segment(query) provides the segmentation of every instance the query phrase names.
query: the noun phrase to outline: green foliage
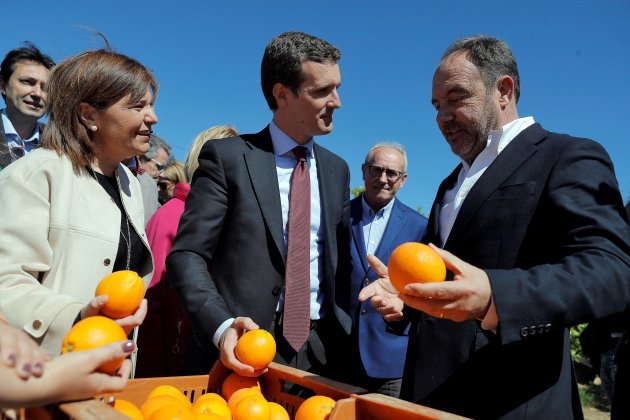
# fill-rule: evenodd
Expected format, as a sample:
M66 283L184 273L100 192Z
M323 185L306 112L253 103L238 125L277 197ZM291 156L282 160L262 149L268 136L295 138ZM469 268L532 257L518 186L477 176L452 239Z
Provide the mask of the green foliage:
M588 324L584 323L586 324L581 324L570 328L570 346L571 356L573 360L578 360L584 356L581 347L579 340L579 336Z
M351 189L351 193L353 197L354 198L358 197L361 193L365 191L365 186L360 186Z

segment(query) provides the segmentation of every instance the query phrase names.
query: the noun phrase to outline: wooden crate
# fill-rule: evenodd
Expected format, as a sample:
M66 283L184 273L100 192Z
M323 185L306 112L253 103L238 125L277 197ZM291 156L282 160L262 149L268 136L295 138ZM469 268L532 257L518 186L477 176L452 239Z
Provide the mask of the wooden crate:
M220 386L223 381L231 372L218 361L208 375L134 379L130 380L124 390L120 392L99 395L95 400L68 403L59 405L59 410L68 418L81 420L114 419L123 419L106 403L118 398L127 400L135 404L139 407L154 388L160 385L171 385L180 389L193 403L199 396L209 392L216 392L220 394ZM367 393L364 389L339 382L300 370L272 362L269 366L269 371L260 378L263 393L268 400L278 403L287 409L291 418L304 399L297 396L288 394L284 391L286 384L294 384L310 390L315 394L328 396L336 400L341 400L359 394Z
M456 420L465 419L464 417L423 406L415 404L392 397L379 394L372 393L361 395L353 395L349 398L339 400L335 406L330 418L332 420L352 420L356 419L365 420L380 420L384 419L407 420Z

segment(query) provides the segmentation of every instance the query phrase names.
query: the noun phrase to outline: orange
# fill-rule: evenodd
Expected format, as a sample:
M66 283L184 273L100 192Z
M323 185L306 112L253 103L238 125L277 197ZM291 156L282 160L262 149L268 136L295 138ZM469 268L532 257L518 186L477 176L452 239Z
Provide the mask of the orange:
M440 255L428 246L420 243L408 242L400 245L394 249L389 259L388 266L389 279L394 287L401 292L406 284L411 283L416 283L437 282L444 281L446 276L446 270L445 265Z
M77 351L83 351L97 348L115 341L126 340L127 336L123 328L114 321L106 317L100 316L92 316L82 320L73 326L63 339L61 353L67 353ZM99 367L98 371L114 375L123 363L124 357L107 362Z
M269 404L265 398L260 394L255 395L250 395L246 396L239 401L232 413L234 420L269 420L271 412Z
M316 395L305 400L299 407L295 416L295 420L324 420L329 418L335 404L335 400L325 396Z
M145 419L147 419L158 409L168 405L176 404L184 408L188 409L188 407L185 407L181 400L171 395L160 395L147 399L142 405L140 409Z
M147 399L157 396L162 395L170 395L180 400L186 407L191 408L192 404L182 391L175 387L170 385L161 385L156 387L151 391L147 397Z
M101 280L97 286L94 296L107 295L109 299L101 309L103 314L113 319L118 319L123 318L132 314L137 310L141 302L144 297L145 289L143 280L136 272L128 270L120 270L112 273Z
M290 417L286 409L282 406L274 402L269 402L270 412L271 412L269 420L290 420Z
M144 417L141 412L139 408L129 401L120 399L116 399L113 408L133 420L144 420Z
M258 389L254 388L244 388L238 390L234 392L228 401L228 407L232 413L233 413L238 403L245 397L253 395L262 395Z
M226 418L222 416L210 413L201 413L199 414L195 414L195 420L225 420ZM231 414L229 418L230 420L231 418Z
M258 370L266 368L273 359L276 352L276 344L273 336L267 331L260 329L248 331L238 339L235 349L235 354L239 361Z
M185 407L180 404L170 404L161 407L155 410L146 420L196 420L196 417L189 408Z
M233 372L223 381L221 391L222 397L229 401L231 395L236 391L242 388L257 388L260 393L260 384L258 379L254 377L245 377Z
M198 403L208 401L212 401L216 400L221 402L225 405L227 405L227 401L222 397L218 394L210 392L207 393L202 395L197 398L193 404L194 405Z
M192 412L197 415L200 414L213 414L218 416L226 420L231 420L232 416L231 411L226 402L220 397L217 399L211 399L199 400L194 403L192 407Z

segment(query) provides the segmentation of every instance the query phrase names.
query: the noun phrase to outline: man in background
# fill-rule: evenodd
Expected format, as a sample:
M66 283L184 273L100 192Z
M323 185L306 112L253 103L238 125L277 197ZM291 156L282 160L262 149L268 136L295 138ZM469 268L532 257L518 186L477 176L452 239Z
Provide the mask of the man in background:
M163 139L155 134L151 134L149 151L144 155L138 157L136 164L139 164L139 170L135 171L136 175L141 187L145 214L145 226L156 211L160 206L158 195L158 184L159 178L166 166L175 161L170 145Z
M6 107L0 111L0 170L31 151L39 147L43 124L38 124L38 120L47 112L45 86L49 77L49 71L55 64L51 57L44 55L32 42L26 42L24 47L9 51L0 65L0 91L4 100Z
M352 236L351 251L352 261L350 313L353 319L352 348L354 352L351 358L353 366L352 376L347 380L370 391L398 397L400 392L401 380L408 341L408 324L400 326L400 322L385 322L380 314L367 302L359 302L358 296L361 289L380 277L370 267L367 261L367 255L373 254L386 263L393 250L399 245L406 242L420 242L425 231L428 219L398 200L395 196L407 181L407 155L402 145L395 143L378 143L369 150L362 168L365 191L350 202Z

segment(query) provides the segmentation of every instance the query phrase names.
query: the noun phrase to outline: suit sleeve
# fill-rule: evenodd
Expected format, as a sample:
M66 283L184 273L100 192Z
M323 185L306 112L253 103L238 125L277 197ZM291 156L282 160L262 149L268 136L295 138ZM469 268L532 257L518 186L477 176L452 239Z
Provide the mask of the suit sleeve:
M499 336L504 344L525 339L533 331L562 328L627 310L630 306L630 229L627 223L612 164L605 150L596 142L580 140L572 142L562 149L548 177L536 211L537 224L529 229L545 226L545 231L533 235L534 241L524 244L522 253L545 254L539 258L545 262L518 269L493 269L487 270L499 319Z
M179 296L197 328L206 333L202 339L208 339L207 344L211 345L212 336L221 323L227 319L234 317L220 294L210 273L213 263L213 257L217 247L228 206L228 193L223 164L219 152L213 142L207 142L199 158L199 166L195 173L192 185L174 242L172 250L167 259L167 272L173 288Z

